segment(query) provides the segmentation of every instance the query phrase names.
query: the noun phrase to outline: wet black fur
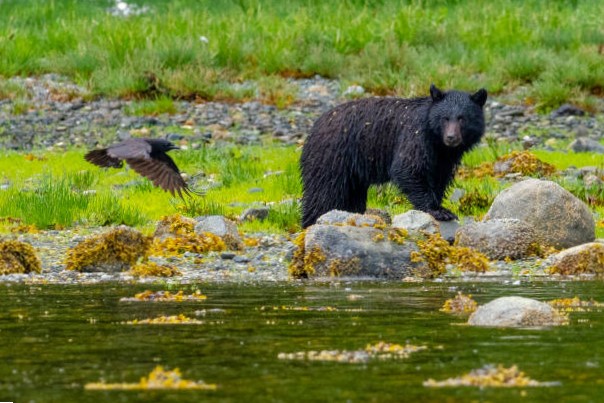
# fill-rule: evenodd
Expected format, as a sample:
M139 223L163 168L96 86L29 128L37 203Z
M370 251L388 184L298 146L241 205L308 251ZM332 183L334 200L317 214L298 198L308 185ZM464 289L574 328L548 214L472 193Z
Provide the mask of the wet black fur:
M366 210L367 191L370 185L391 181L404 193L415 208L432 214L436 219L445 221L457 218L453 213L441 206L446 189L452 181L457 167L463 155L480 141L485 129L483 109L488 94L483 88L474 94L456 91L442 92L433 86L429 89L432 96L412 99L394 98L368 98L349 102L338 106L322 115L315 123L304 145L301 158L303 189L302 207L303 211L302 226L306 227L315 223L318 217L333 209L362 213ZM447 121L458 122L463 142L457 146L451 147L443 143L444 126Z

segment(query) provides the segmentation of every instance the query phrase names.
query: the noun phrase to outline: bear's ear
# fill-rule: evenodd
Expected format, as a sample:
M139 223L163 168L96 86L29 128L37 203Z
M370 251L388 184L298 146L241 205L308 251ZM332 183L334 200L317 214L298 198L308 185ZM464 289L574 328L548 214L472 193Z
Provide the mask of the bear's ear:
M477 104L482 107L485 105L487 97L487 91L483 88L482 88L472 95L470 96L471 100Z
M437 102L443 99L444 97L444 93L433 84L431 84L430 89L430 94L433 101L433 102Z

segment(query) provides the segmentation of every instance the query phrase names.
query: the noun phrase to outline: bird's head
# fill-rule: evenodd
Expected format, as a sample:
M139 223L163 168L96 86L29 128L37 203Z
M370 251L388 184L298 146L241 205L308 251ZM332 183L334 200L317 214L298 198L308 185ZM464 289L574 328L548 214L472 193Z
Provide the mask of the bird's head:
M180 147L172 143L171 141L163 139L152 139L152 146L156 148L161 151L166 152L171 150L180 149Z

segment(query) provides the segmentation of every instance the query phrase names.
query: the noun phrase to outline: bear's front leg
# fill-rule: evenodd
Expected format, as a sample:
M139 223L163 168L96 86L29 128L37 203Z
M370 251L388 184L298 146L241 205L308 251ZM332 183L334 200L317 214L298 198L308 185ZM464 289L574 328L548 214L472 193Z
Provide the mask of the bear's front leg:
M431 184L427 176L411 175L399 171L397 176L397 171L393 170L393 181L402 193L404 193L415 209L425 212L433 216L436 220L445 221L458 220L457 216L449 210L441 206L442 199L435 190L435 186Z

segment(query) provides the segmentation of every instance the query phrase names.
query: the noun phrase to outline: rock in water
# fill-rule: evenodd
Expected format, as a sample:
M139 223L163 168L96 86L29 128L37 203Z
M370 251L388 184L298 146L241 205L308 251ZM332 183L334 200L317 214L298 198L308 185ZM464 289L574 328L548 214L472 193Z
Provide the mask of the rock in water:
M548 304L533 299L515 296L498 298L486 304L479 307L470 317L468 321L468 325L491 327L543 327L560 325L566 323L566 318Z

